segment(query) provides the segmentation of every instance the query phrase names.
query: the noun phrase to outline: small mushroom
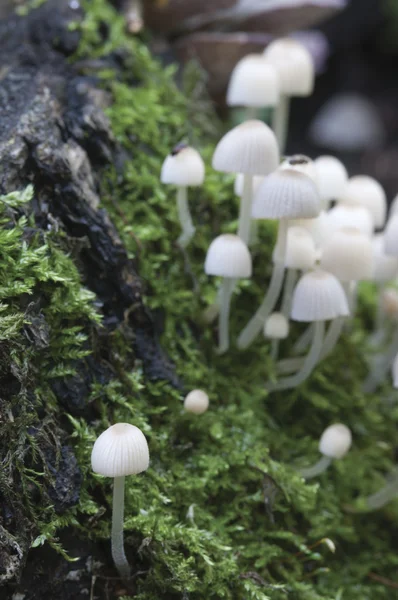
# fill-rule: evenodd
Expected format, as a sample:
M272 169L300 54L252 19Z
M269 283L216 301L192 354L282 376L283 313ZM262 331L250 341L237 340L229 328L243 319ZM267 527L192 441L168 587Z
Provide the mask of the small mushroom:
M185 411L196 414L202 414L208 410L209 404L209 398L206 392L199 389L195 389L188 393L184 401L184 405Z
M111 544L113 560L120 575L124 580L130 577L130 567L125 555L123 533L124 509L124 496L125 476L141 473L149 468L149 451L147 441L141 430L135 426L127 423L118 423L106 429L97 439L92 450L91 461L93 471L101 475L114 478Z
M340 197L343 191L348 179L347 171L343 163L334 156L327 155L323 155L314 160L314 164L316 171L317 181L321 199L324 204L324 208L327 209L332 201Z
M384 190L378 181L371 177L364 175L356 175L348 180L341 194L337 199L340 203L352 205L359 205L368 209L372 216L375 228L382 228L385 224L387 209L387 202Z
M339 423L330 426L323 432L319 442L319 451L323 456L314 466L300 469L300 473L306 480L317 476L324 472L330 465L333 460L337 460L343 458L350 448L352 443L352 437L350 429L343 424Z
M178 144L166 158L162 165L161 176L161 182L167 184L172 184L177 186L177 205L179 218L182 229L182 233L178 240L179 245L184 248L189 244L195 232L195 228L192 221L188 203L188 186L199 186L203 183L205 175L205 165L199 153L193 148L184 144Z
M245 244L239 236L232 234L223 234L214 239L208 250L205 262L205 274L222 277L222 280L219 292L220 311L219 316L219 352L223 354L229 347L229 318L231 297L237 279L251 277L252 271L252 264L250 252Z

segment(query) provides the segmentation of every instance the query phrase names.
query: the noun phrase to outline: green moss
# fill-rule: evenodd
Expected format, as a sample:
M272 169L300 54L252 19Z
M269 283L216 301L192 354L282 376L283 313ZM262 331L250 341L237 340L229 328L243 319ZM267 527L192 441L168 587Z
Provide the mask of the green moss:
M263 383L274 374L267 343L261 339L244 354L234 349L221 358L215 353L216 327L202 325L201 313L215 297L217 282L203 275L203 263L207 248L213 236L236 228L237 203L232 192L232 179L211 171L210 158L221 127L214 115L209 126L209 105L191 92L202 86L193 69L182 79L190 96L175 85L175 67L165 68L152 58L144 42L125 35L124 22L104 0L92 0L83 27L83 39L78 55L100 56L122 47L128 52L125 70L112 78L105 72L103 84L114 98L108 113L116 138L129 156L122 175L110 167L102 176L102 202L111 215L131 256L136 258L147 287L146 302L162 325L162 342L187 390L200 386L210 394L210 410L200 417L183 413L181 393L165 383L146 381L138 361L132 370L124 371L129 355L121 331L114 335L111 353L121 375L106 386L93 386L91 399L99 414L95 424L70 417L71 437L85 479L80 505L66 514L61 523L51 510L45 519L36 515L37 543L54 539L57 529L68 523L83 537L108 540L110 533L111 482L90 472L90 454L94 438L112 422L130 421L146 432L151 452L151 466L147 473L126 479L126 546L134 571L138 600L168 599L299 600L392 600L395 590L370 578L372 572L392 580L397 574L396 532L397 502L370 516L355 513L350 509L356 497L376 490L393 464L398 412L388 384L377 396L364 397L360 386L366 372L364 351L373 295L366 288L355 327L345 334L331 360L325 361L299 390L268 395ZM59 315L60 295L67 294L68 322L96 323L90 295L81 286L76 270L51 233L43 242L28 246L25 277L7 278L7 286L44 286L48 302L44 310L54 336L37 374L44 399L50 375L72 368L70 359L84 352L84 338L64 329L64 315ZM184 255L175 243L179 233L174 190L159 183L161 163L173 145L183 139L199 148L208 165L204 188L191 190L190 203L198 232ZM232 330L234 338L258 304L269 276L274 226L262 225L254 256L254 281L241 283L232 308ZM294 470L318 459L317 443L322 430L335 420L345 422L353 430L354 446L346 458L337 462L314 483L306 484ZM7 291L6 336L18 330L26 317ZM10 230L2 230L0 236L21 236L21 224ZM104 41L98 31L102 20L109 25L109 36ZM57 357L54 373L46 357ZM24 250L16 246L13 266ZM56 403L49 414L56 419ZM50 261L44 270L43 255ZM40 484L40 473L32 476Z

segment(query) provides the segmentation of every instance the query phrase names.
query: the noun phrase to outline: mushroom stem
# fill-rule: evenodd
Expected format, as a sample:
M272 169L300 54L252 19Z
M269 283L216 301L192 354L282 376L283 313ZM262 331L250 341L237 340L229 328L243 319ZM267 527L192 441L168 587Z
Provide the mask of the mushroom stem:
M195 232L195 228L193 224L189 208L188 201L188 191L186 186L182 186L177 188L177 204L178 214L180 222L182 229L182 233L178 239L178 243L181 247L185 248L189 243L193 236Z
M289 318L291 310L293 292L297 281L298 275L298 271L295 269L288 269L287 272L282 301L281 310L282 314L287 318Z
M305 479L310 479L319 475L323 473L330 465L332 461L330 457L323 455L317 463L311 467L303 468L299 470L300 475Z
M262 303L254 315L242 331L237 342L238 348L243 349L247 348L261 331L265 321L274 308L280 294L283 282L285 272L284 259L286 249L286 245L288 224L288 220L282 218L279 222L277 243L276 246L276 258L269 287Z
M318 362L319 361L322 349L324 337L325 321L316 321L314 324L314 334L312 343L308 354L305 358L301 368L298 372L291 376L283 379L274 384L270 384L267 388L271 391L290 389L295 387L302 383L311 373L313 369Z
M398 330L397 328L387 350L384 354L381 361L375 361L365 382L363 388L365 393L373 393L377 388L386 375L394 359L398 352Z
M382 489L375 493L369 496L366 500L367 507L372 510L376 510L382 507L391 501L398 496L398 470L394 475L394 476Z
M116 567L122 579L128 579L130 576L130 567L127 560L124 549L123 525L124 523L124 496L125 476L114 477L113 496L113 504L112 525L111 540L112 556Z
M296 354L300 354L305 351L311 342L313 335L313 323L311 323L301 335L293 347L293 353Z
M275 108L273 114L272 128L276 136L279 146L280 154L284 154L286 143L288 124L289 119L290 101L289 96L281 95L278 104Z
M236 283L236 279L227 278L223 278L221 284L219 294L220 303L219 324L219 342L218 351L220 355L229 349L229 321L231 297Z
M240 205L238 236L243 240L246 245L249 245L250 233L251 211L252 200L253 184L253 176L245 173L243 176L243 190Z

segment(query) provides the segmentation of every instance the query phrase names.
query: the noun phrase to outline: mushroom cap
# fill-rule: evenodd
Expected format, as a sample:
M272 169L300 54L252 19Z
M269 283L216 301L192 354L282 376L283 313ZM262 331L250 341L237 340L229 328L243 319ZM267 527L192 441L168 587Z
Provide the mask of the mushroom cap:
M319 442L319 451L324 455L334 459L340 459L347 453L351 446L352 442L352 437L350 429L342 423L338 423L330 426L324 430Z
M322 210L317 217L310 219L296 219L292 222L295 226L299 226L306 229L311 235L314 240L316 247L320 247L324 242L325 238L327 234L328 226L328 214L326 211Z
M242 197L243 193L244 175L245 174L239 173L235 176L234 189L235 194L239 197ZM260 184L263 180L265 176L259 175L261 176L253 176L253 195L255 194Z
M370 238L372 235L374 227L374 223L370 211L365 207L357 205L337 204L327 212L327 233L324 242L337 231L342 229L351 227L356 229Z
M209 398L206 392L199 389L195 389L188 393L184 401L184 407L186 411L196 414L201 414L207 411L209 404Z
M340 203L359 205L366 207L370 211L376 228L383 227L385 222L387 210L387 202L385 193L380 183L373 178L365 175L360 175L349 178L342 193L337 199Z
M117 423L106 430L98 437L94 444L91 457L91 462L93 471L102 475L110 477L117 477L137 474L148 469L149 465L149 451L147 441L142 431L135 426L127 423Z
M264 337L272 339L284 339L288 337L289 331L289 323L286 317L280 312L273 312L266 320L264 326Z
M314 267L316 260L316 249L314 240L308 230L299 226L292 226L288 228L286 248L285 258L284 260L286 268L302 270L307 270Z
M251 276L252 272L252 262L250 253L245 243L237 235L231 234L222 234L213 240L209 247L206 258L204 267L206 274L228 278L246 278Z
M390 256L385 253L385 242L383 233L379 233L374 235L372 239L373 256L374 258L373 262L372 281L379 282L379 283L391 281L398 275L398 256Z
M179 186L198 186L202 184L205 177L205 165L198 151L192 147L182 144L178 144L166 158L163 163L161 171L161 182L167 184L173 184Z
M255 175L267 175L277 168L279 161L279 153L278 144L274 133L266 124L258 120L248 120L232 129L228 133L223 136L217 145L213 155L212 164L214 169L221 172L244 173Z
M320 269L316 269L305 274L300 278L294 290L292 302L291 318L296 321L307 322L321 321L334 319L340 316L348 316L349 310L346 295L338 279L332 274Z
M321 198L326 208L330 201L334 200L340 197L348 180L348 176L347 171L342 162L333 156L324 155L318 157L314 162L319 190Z
M321 267L327 271L335 275L339 280L344 282L366 280L371 278L373 267L373 251L371 239L366 235L354 228L344 228L335 232L326 242L323 248L321 260Z
M389 211L390 217L397 213L398 211L398 193L393 199L390 206L390 213Z
M265 58L263 54L248 54L238 62L232 72L228 88L226 100L228 106L238 106L259 107L276 106L279 99L279 84L278 75L275 69Z
M311 54L304 45L296 40L288 38L280 38L271 42L264 51L264 55L267 61L275 67L279 77L280 93L287 96L308 96L313 92L315 72L314 63Z
M286 218L290 219L299 218L314 218L320 213L320 198L315 184L311 178L299 171L286 168L279 168L273 173L267 176L259 186L253 200L252 209L252 217L256 219L277 219Z
M384 234L384 249L386 255L391 256L398 257L398 213L394 213L390 218L387 224Z

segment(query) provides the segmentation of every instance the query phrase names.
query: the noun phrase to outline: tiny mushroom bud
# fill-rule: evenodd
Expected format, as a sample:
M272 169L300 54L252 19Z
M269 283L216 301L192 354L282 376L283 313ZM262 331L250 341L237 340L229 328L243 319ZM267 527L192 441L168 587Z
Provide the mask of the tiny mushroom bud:
M121 577L127 579L130 575L130 567L125 556L123 536L124 504L124 492L125 476L140 473L148 469L149 463L149 452L146 438L140 429L128 423L118 423L105 430L97 439L92 449L91 462L93 471L101 475L114 478L113 499L112 530L111 540L112 548L112 556L116 567Z
M284 339L288 337L289 329L289 323L286 317L282 313L278 312L273 312L267 319L264 326L264 336L270 339Z
M314 466L300 470L301 475L306 479L309 479L323 473L329 466L333 459L339 459L343 458L350 448L352 443L352 437L350 429L343 424L338 423L330 426L323 432L319 442L319 450L323 456Z
M202 414L208 410L209 404L209 398L206 392L199 389L195 389L188 393L184 401L184 407L186 411L196 414Z
M195 231L189 209L187 191L187 187L192 186L199 186L203 183L205 175L205 165L199 153L193 148L184 144L178 144L165 159L162 166L161 175L161 182L167 184L172 184L177 186L177 205L180 223L183 231L178 241L181 247L187 246L191 239Z
M235 279L251 277L252 271L252 264L250 252L245 244L239 236L231 234L223 234L214 239L208 250L205 262L205 271L207 275L219 276L223 278L220 289L219 340L219 353L225 352L229 346L229 315L231 298L235 284Z

